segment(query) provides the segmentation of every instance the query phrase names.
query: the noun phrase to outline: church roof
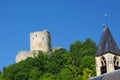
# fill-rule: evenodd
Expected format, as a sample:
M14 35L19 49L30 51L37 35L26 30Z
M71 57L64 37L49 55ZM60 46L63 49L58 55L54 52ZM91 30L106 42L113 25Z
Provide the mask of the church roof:
M120 80L120 68L119 70L115 70L114 72L104 74L90 79L88 80Z
M108 27L103 29L102 37L101 37L100 41L96 55L97 56L104 54L109 52L117 55L120 55L120 51L111 33Z

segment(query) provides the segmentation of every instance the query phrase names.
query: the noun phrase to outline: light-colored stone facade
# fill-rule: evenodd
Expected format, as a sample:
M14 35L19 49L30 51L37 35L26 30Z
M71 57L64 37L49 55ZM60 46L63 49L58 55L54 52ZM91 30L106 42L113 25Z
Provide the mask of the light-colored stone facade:
M19 62L26 59L26 58L30 56L31 53L28 51L19 51L17 56L16 54L16 62Z
M44 53L49 53L51 50L51 37L49 32L47 31L49 30L43 30L45 31L37 32L30 33L30 51L19 51L17 55L16 56L16 63L20 62L20 61L24 60L29 57L33 57L38 55L39 51L46 52Z
M106 66L106 73L109 73L114 71L115 69L115 65L118 66L120 66L120 56L115 55L111 53L106 53L106 54L96 57L95 56L96 62L96 70L97 76L101 75L101 68L102 66Z
M47 52L51 51L51 40L50 33L46 30L41 32L36 32L30 33L30 49L31 51L35 50L44 51L42 52Z

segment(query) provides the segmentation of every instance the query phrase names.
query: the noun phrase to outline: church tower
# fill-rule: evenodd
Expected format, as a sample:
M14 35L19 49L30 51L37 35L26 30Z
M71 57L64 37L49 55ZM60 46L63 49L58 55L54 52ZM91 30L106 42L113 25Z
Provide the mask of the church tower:
M109 29L110 28L104 28L102 34L98 48L98 49L95 56L96 62L96 70L97 76L98 76L102 74L111 72L115 70L120 69L120 51L111 33Z

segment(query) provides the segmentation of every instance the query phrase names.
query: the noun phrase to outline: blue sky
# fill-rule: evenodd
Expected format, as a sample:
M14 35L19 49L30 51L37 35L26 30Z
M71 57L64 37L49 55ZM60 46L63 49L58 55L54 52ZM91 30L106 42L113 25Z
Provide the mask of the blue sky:
M4 69L2 68L9 65L15 63L15 57L20 50L29 50L30 46L29 36L30 32L39 31L45 30L46 29L50 31L52 40L52 47L60 46L65 48L69 51L69 45L77 40L79 40L83 41L87 38L91 38L97 45L99 42L99 40L102 32L103 24L105 24L105 19L103 15L108 12L108 25L119 47L120 47L120 4L120 0L0 0L0 70Z

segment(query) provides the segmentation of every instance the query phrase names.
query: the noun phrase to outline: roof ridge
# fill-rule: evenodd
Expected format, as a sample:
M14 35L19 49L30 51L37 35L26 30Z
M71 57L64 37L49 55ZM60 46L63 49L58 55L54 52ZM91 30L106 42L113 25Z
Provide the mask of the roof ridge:
M96 51L96 56L98 56L104 54L108 52L110 52L117 55L120 55L120 51L111 33L109 28L107 27L106 26L103 30L102 34L98 48L97 53Z

